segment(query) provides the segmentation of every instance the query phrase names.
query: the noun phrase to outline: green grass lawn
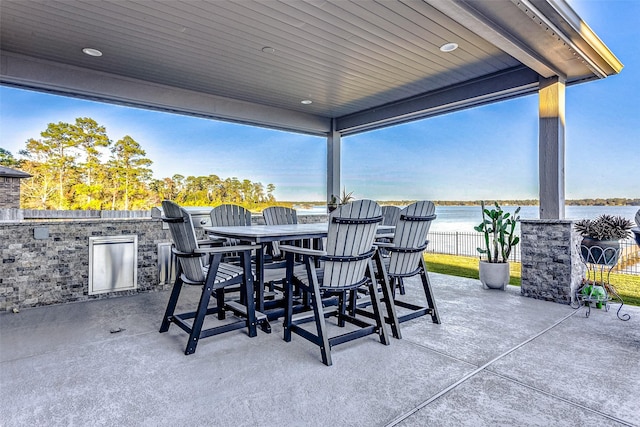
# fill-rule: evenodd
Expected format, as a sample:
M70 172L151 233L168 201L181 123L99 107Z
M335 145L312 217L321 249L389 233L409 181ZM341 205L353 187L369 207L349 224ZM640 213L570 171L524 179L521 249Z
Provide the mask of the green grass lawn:
M432 272L468 278L479 279L478 266L478 258L474 257L470 257L439 254L425 253L425 259L427 264L427 268ZM616 289L622 298L625 304L640 306L640 276L636 275L616 274L612 273L610 277L610 282ZM521 263L510 262L510 285L520 286L521 282Z

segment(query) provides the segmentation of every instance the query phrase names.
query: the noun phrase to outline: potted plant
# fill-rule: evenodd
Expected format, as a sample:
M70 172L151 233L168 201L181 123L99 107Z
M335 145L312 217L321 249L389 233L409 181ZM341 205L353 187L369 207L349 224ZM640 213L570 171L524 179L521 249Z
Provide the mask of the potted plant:
M612 266L616 264L618 259L620 244L619 240L624 239L631 236L632 222L624 217L604 214L593 220L587 219L579 220L574 223L574 228L583 238L581 244L581 253L584 260L588 263L598 264Z
M329 213L330 213L336 209L337 209L338 203L336 196L332 194L331 197L331 198L327 206L328 208Z
M496 208L492 209L486 208L484 202L481 202L481 206L483 219L482 223L473 228L478 232L483 233L485 248L476 248L481 255L479 263L479 274L480 280L485 287L493 289L500 289L504 290L510 279L508 259L512 250L519 242L520 238L515 233L516 224L519 219L520 206L516 209L513 215L503 210L496 201L494 204ZM482 256L486 256L486 260L482 260Z
M345 188L343 188L342 194L339 199L334 195L332 194L330 201L328 204L328 208L329 212L331 212L336 209L339 205L343 205L349 203L354 199L353 192L347 193Z

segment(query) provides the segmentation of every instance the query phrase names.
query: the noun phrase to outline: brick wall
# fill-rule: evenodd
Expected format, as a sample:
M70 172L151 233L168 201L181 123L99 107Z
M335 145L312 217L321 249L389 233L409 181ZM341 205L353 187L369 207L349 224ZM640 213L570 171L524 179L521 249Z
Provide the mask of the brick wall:
M581 238L572 228L572 222L567 220L521 220L521 246L522 272L521 293L525 296L566 304L570 304L573 293L580 285L584 276L585 267L581 260L579 246Z
M158 256L158 244L170 242L170 233L159 218L136 218L132 219L80 219L56 221L25 221L0 224L0 311L110 297L167 289L171 287L171 283L159 283ZM89 237L127 235L138 235L137 290L121 291L89 296ZM298 216L299 223L327 222L327 215ZM253 224L265 223L261 215L253 215ZM48 238L36 239L34 233L41 237L44 228L48 234ZM201 228L196 228L197 238L205 238Z
M0 310L4 311L19 308L87 300L90 299L132 294L138 292L164 289L158 282L157 243L170 241L169 231L162 228L162 222L157 219L145 219L50 221L41 221L0 224ZM131 235L136 234L138 238L137 290L113 292L97 295L88 295L89 259L89 237L98 236ZM48 237L43 239L35 239L34 228L48 231Z
M20 208L20 178L12 177L0 177L0 209L5 208Z

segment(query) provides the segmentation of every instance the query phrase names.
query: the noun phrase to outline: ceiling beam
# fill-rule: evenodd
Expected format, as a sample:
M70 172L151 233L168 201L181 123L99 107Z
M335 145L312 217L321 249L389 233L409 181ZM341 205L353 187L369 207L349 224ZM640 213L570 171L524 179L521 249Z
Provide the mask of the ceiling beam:
M0 50L0 83L7 85L85 99L212 119L322 136L328 135L331 129L331 119L265 105L207 94L130 78L16 54Z
M465 27L530 68L534 70L543 77L565 76L560 70L528 46L518 37L510 33L507 28L502 28L488 16L483 14L475 8L473 3L466 0L457 1L425 0L428 4L456 21ZM495 2L492 6L499 8L505 8L509 4Z
M600 78L619 73L623 67L621 62L593 31L564 0L520 0L524 6L536 12L536 17L542 21L549 27L580 57L593 73Z
M343 135L348 135L419 119L430 117L502 100L537 92L539 81L539 76L536 72L525 67L517 67L512 69L471 81L448 87L414 97L338 118L336 122L336 130Z

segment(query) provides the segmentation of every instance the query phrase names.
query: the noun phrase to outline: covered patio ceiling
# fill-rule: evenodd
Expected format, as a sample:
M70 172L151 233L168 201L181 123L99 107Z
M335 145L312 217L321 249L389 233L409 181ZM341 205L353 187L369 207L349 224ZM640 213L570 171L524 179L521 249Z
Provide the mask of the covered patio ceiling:
M71 0L59 1L3 0L0 4L1 80L4 84L84 98L325 136L334 131L344 135L536 92L541 78L559 77L569 85L618 73L623 66L564 0L499 0L485 1L453 0L349 1L344 0L300 1L153 1L144 0L110 1ZM83 53L83 48L99 49L103 55L96 58ZM439 50L446 43L455 43L460 47L450 53Z
M618 73L623 65L564 0L338 0L112 1L73 0L57 1L3 0L0 4L0 84L113 103L327 137L327 198L340 192L340 141L343 136L538 92L540 101L539 177L541 218L564 218L564 87ZM101 57L83 54L85 47L102 52ZM457 50L445 49L455 43Z

